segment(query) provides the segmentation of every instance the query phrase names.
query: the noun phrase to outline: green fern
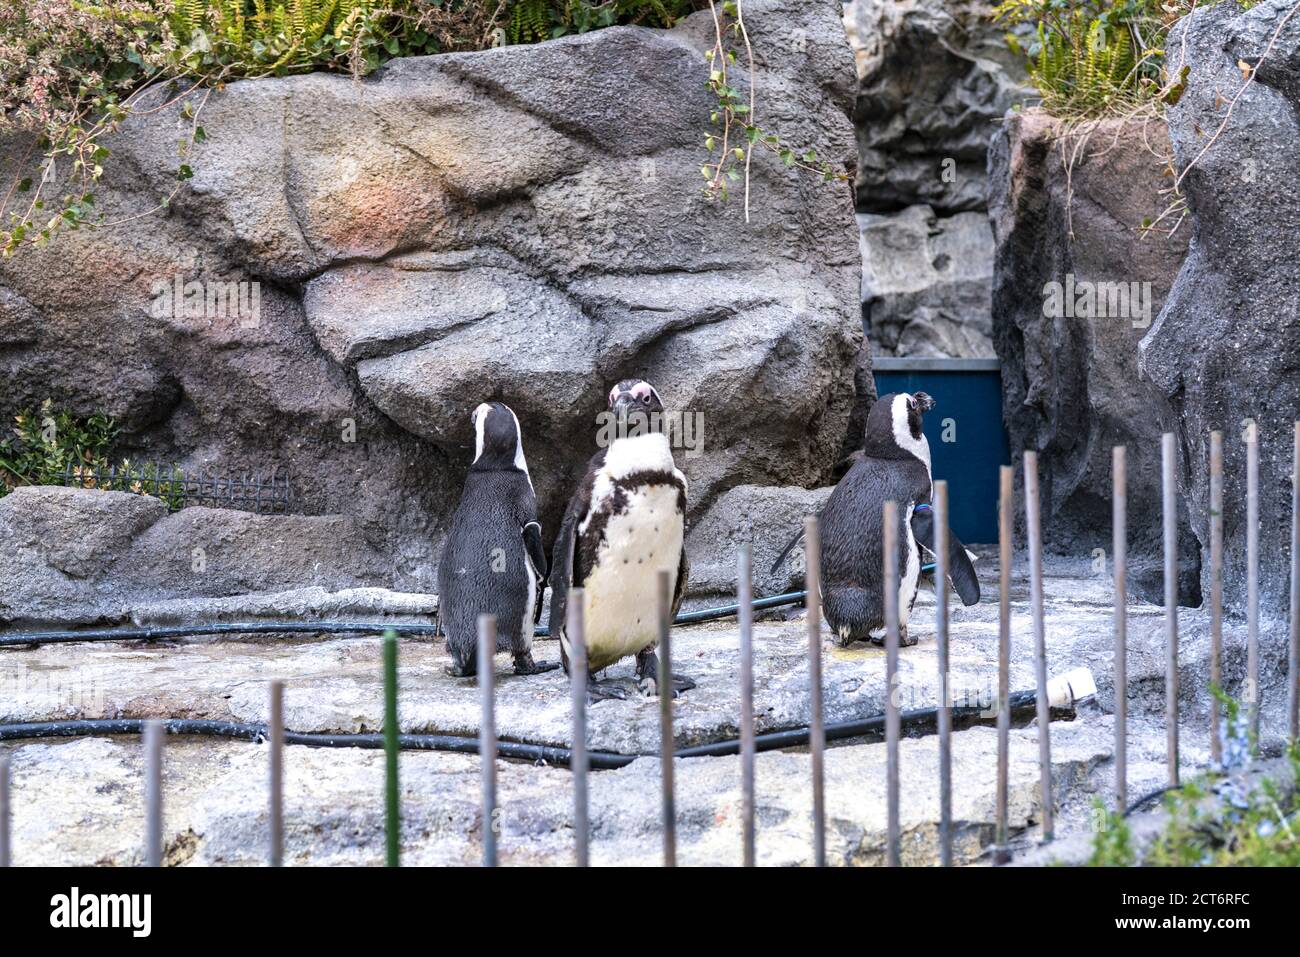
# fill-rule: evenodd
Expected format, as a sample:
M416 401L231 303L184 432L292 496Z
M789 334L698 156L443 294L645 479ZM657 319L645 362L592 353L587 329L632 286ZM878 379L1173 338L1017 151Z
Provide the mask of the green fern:
M1057 114L1094 116L1116 113L1159 93L1163 40L1167 29L1154 0L1006 0L994 10L995 18L1010 25L1033 24L1032 43L1024 50L1017 34L1007 34L1009 47L1025 56L1027 72L1048 110Z

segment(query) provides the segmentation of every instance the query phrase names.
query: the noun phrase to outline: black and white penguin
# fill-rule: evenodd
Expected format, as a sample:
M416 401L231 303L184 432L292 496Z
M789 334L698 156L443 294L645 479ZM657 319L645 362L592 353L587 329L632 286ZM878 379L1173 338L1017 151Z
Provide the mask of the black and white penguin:
M636 674L642 694L657 695L658 572L668 570L673 584L672 613L680 606L689 572L684 545L687 481L674 462L669 439L663 428L663 406L658 392L647 382L628 378L616 384L608 395L608 442L592 459L568 506L553 549L551 578L550 635L559 637L565 671L569 670L569 644L565 626L569 588L584 588L584 628L589 672L595 674L627 656L636 655ZM593 697L625 697L625 692L616 683L591 683ZM695 686L693 680L673 675L671 695Z
M524 455L520 425L514 412L502 402L481 403L472 414L476 438L475 455L444 546L439 572L439 631L445 635L453 663L447 670L453 676L475 676L477 665L477 618L487 612L497 617L498 650L513 653L516 674L532 674L555 669L558 664L535 664L531 651L535 623L539 617L547 567L533 488Z
M865 639L881 644L885 636L882 554L883 544L882 505L891 499L898 503L899 581L899 619L901 644L915 644L917 640L908 638L907 621L917 594L923 558L933 555L934 531L930 448L922 429L922 415L935 406L932 398L923 392L888 394L879 398L867 416L864 445L819 514L823 613L842 645ZM950 529L949 536L949 578L965 606L977 603L981 592L970 554ZM799 539L798 535L777 560L774 571Z

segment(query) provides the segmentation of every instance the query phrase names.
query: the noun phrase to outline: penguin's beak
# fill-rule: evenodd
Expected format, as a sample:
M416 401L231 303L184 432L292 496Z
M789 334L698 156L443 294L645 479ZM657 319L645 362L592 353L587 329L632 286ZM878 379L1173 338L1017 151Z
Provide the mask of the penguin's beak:
M918 408L922 413L926 413L935 407L935 400L925 392L915 392L913 396Z
M635 397L630 393L625 392L619 394L612 405L611 410L618 420L625 420L628 414L636 405Z

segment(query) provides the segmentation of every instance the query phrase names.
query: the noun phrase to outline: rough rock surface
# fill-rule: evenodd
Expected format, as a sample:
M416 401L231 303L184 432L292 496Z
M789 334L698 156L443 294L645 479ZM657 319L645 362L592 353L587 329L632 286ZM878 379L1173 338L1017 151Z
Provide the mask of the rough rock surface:
M340 523L340 540L365 542L360 566L332 566L339 575L369 578L371 551L386 560L381 584L404 591L431 591L436 578L437 545L471 457L470 411L484 398L505 399L520 413L548 537L594 443L594 423L611 381L633 373L654 380L670 408L702 414L706 455L684 460L695 510L740 481L804 486L824 481L840 450L853 400L860 327L856 303L859 263L849 190L760 157L754 162L751 223L738 203L710 205L698 188L710 107L705 81L713 23L705 11L669 31L617 27L531 46L398 60L362 81L324 74L231 83L208 99L200 118L207 135L186 160L195 173L164 215L150 214L125 227L67 233L41 253L23 253L0 264L0 420L48 397L84 416L101 409L118 417L126 431L122 454L204 468L288 469L307 513ZM757 82L766 123L845 169L853 163L853 69L837 3L757 0L745 9L752 37L765 52ZM130 120L104 144L114 152L95 202L110 221L146 212L175 183L177 105ZM183 281L260 283L257 315L156 311L155 285ZM293 539L307 526L277 519L259 525L261 537ZM25 151L11 140L0 151L0 172L7 182Z
M384 554L368 545L358 519L350 515L274 516L194 506L171 514L160 500L124 492L29 486L16 489L0 502L0 623L86 623L127 620L157 602L306 588L332 590L371 585L388 579L389 570Z
M1189 71L1185 95L1168 111L1170 132L1192 223L1191 247L1161 313L1142 345L1141 368L1176 409L1183 464L1182 487L1192 505L1197 537L1208 547L1208 446L1210 430L1225 431L1225 553L1230 557L1225 576L1225 602L1238 612L1245 608L1246 479L1244 434L1250 419L1257 424L1260 447L1260 601L1267 614L1286 615L1288 596L1290 496L1294 421L1300 420L1300 271L1296 264L1296 225L1300 220L1300 199L1293 186L1300 177L1300 17L1285 0L1264 0L1246 11L1230 3L1201 9L1178 25L1167 46L1184 50ZM1238 100L1244 82L1238 62L1260 66ZM1272 51L1260 61L1276 32ZM1228 102L1237 102L1228 119Z
M856 0L845 5L845 24L856 55L860 83L854 116L860 156L856 193L864 267L862 309L864 326L876 355L983 357L994 355L989 335L992 247L986 220L986 151L998 120L1012 105L1029 99L1023 68L1006 45L1003 27L990 21L992 5L978 0Z
M267 680L286 679L286 722L293 730L374 731L383 725L379 645L372 637L321 640L234 640L56 646L0 650L0 722L82 717L168 716L265 722ZM138 863L142 796L139 743L126 739L5 743L14 760L15 862ZM168 858L171 863L258 863L266 853L265 748L236 742L176 738L166 750ZM294 863L375 863L382 855L382 758L377 751L294 749L287 760L288 857ZM627 701L603 701L589 708L590 747L644 755L622 770L592 775L593 860L652 863L658 859L658 704L634 695ZM471 864L480 854L478 762L473 756L405 751L402 761L406 861ZM1045 586L1049 672L1089 666L1098 681L1100 709L1112 711L1110 583L1082 562L1049 561ZM675 630L675 667L700 681L673 704L678 748L736 736L738 663L734 621ZM502 762L499 768L503 860L510 863L566 863L572 849L570 783L564 770ZM858 739L827 751L828 856L836 863L879 863L884 839L883 746ZM680 857L687 863L734 863L738 855L738 763L734 757L681 759L676 773ZM1136 601L1129 608L1130 783L1135 794L1163 781L1163 612ZM466 681L446 677L441 644L409 640L402 643L399 677L402 729L474 735L478 726L477 689ZM796 751L758 756L759 850L761 863L806 864L809 852L808 757ZM1113 729L1108 718L1084 710L1075 721L1051 725L1059 833L1086 828L1093 794L1106 795ZM758 731L799 726L808 720L805 624L799 620L756 624L755 699ZM568 689L558 673L520 679L505 673L505 656L498 658L497 724L501 738L565 745L571 741ZM974 726L954 735L954 794L958 860L974 861L992 838L994 731ZM884 653L878 648L823 649L826 715L831 722L877 715L884 706ZM998 607L987 601L952 611L952 665L955 700L990 701ZM904 740L902 750L905 862L932 863L935 852L934 738ZM1200 610L1180 616L1184 768L1206 760L1208 627ZM902 705L908 709L936 702L932 597L925 592L916 609L918 644L900 655ZM1037 751L1033 726L1012 732L1011 821L1031 846L1037 819ZM1269 621L1264 646L1263 745L1275 749L1284 731L1281 626ZM1016 566L1012 589L1013 689L1030 687L1034 669L1024 564ZM1225 628L1225 676L1230 692L1238 693L1245 666L1244 627ZM75 826L44 810L75 795L82 812ZM630 666L619 665L606 676L632 686ZM983 585L993 592L993 565L985 555ZM558 654L553 642L534 646L541 660Z
M1002 363L1003 417L1018 466L1022 449L1038 451L1046 544L1081 556L1096 548L1111 551L1111 448L1127 445L1130 553L1135 561L1133 587L1154 601L1161 593L1161 570L1152 563L1160 554L1160 438L1173 427L1174 415L1159 389L1138 372L1138 346L1163 302L1186 251L1187 228L1167 238L1155 233L1140 238L1141 220L1156 217L1164 206L1162 168L1158 155L1166 131L1157 123L1106 121L1080 140L1062 136L1061 123L1037 110L1010 114L989 149L990 213L996 245L993 284L993 340ZM1053 315L1049 283L1060 284L1063 301L1073 281L1077 291L1099 283L1146 283L1123 315L1106 300L1106 316ZM1199 602L1199 551L1180 507L1180 600ZM1067 178L1061 150L1077 150L1079 159Z
M754 595L759 596L773 595L803 588L801 548L795 549L781 568L774 573L771 568L778 555L801 529L805 517L816 513L830 496L833 487L813 489L738 486L721 497L703 518L692 527L685 543L691 563L691 594L724 596L729 603L735 600L737 577L737 549L742 542L751 544Z
M845 18L856 54L860 85L855 113L861 159L858 180L858 210L886 212L925 202L943 215L985 208L985 154L997 120L1013 105L1029 96L1023 69L1004 41L1005 27L991 21L992 4L976 0L854 0L846 5ZM944 159L952 160L950 175L945 176Z
M971 357L993 357L991 305L992 267L992 236L988 218L983 212L963 212L940 218L929 206L916 205L894 214L859 213L858 218L863 264L861 297L864 324L876 355Z

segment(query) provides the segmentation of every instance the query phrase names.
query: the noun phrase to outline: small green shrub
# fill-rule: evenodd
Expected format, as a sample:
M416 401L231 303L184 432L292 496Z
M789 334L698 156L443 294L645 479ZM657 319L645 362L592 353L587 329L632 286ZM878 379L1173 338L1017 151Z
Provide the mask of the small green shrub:
M99 412L83 420L66 411L55 411L48 398L37 410L25 409L16 415L11 435L0 441L0 497L20 485L59 485L69 470L107 467L108 452L120 431L113 419Z
M679 19L695 10L707 7L707 3L700 0L606 0L600 3L589 0L510 0L507 13L509 42L514 44L534 42L611 26L632 24L653 27L670 27Z
M1131 836L1127 821L1122 813L1108 811L1100 799L1094 798L1093 802L1095 826L1093 840L1093 850L1088 866L1105 867L1121 867L1132 866L1134 862L1134 854L1131 844Z
M129 458L112 467L109 453L122 431L113 418L101 412L80 418L65 410L56 411L48 398L37 410L26 409L16 414L11 435L0 440L0 498L22 485L59 485L154 495L175 511L183 505L183 472L175 467L155 464L133 465Z
M1146 866L1169 867L1220 866L1300 866L1300 743L1292 742L1287 755L1293 780L1286 793L1267 777L1248 790L1241 773L1248 769L1254 757L1249 721L1239 703L1212 687L1213 694L1226 706L1220 729L1223 759L1220 769L1224 774L1186 781L1181 787L1165 794L1163 806L1168 819L1161 834L1146 849L1142 862ZM1094 834L1090 866L1129 866L1135 861L1128 824L1122 815L1107 812L1099 801L1094 803L1100 822Z

